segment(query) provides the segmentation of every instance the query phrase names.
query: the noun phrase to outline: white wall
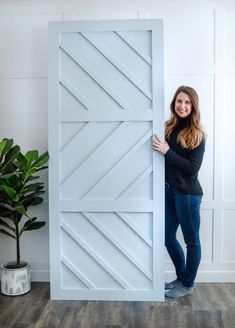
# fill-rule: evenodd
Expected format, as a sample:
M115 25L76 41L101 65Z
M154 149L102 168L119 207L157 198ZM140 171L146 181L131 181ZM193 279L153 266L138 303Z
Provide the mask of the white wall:
M235 232L235 159L233 141L235 137L235 129L233 125L235 114L232 101L235 90L235 1L196 1L191 0L173 1L143 1L105 0L95 1L17 0L0 1L0 138L11 137L26 150L36 148L44 152L47 148L47 22L60 20L160 18L164 18L165 86L165 110L167 119L169 112L169 104L176 88L182 84L190 85L198 91L203 122L208 134L206 153L200 177L205 193L202 205L202 223L201 227L202 249L202 258L197 281L235 281L235 253L233 243ZM22 239L22 257L32 264L32 279L38 281L49 280L49 259L48 224L43 229L25 234ZM5 236L0 235L0 262L13 259L15 252L14 243ZM42 219L48 220L48 203L46 194L44 203L33 211ZM173 278L173 266L166 255L166 278ZM47 174L43 174L43 179L47 184Z

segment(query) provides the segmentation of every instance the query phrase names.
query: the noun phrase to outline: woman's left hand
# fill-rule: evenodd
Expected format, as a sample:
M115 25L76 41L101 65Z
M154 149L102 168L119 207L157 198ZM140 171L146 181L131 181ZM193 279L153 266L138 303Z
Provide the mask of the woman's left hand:
M163 155L165 155L169 148L170 148L167 142L160 139L159 138L155 133L152 138L152 148L155 150L159 152Z

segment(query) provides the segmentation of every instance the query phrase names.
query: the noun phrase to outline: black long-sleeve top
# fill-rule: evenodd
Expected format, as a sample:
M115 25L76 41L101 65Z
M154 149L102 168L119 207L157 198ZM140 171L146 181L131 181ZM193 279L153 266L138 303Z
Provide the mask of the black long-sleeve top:
M205 139L203 139L199 146L191 150L190 149L182 148L180 144L177 141L177 136L180 131L185 128L187 123L187 119L180 119L177 125L167 140L170 148L165 155L165 181L171 186L175 187L179 191L185 194L198 195L203 195L203 191L198 179L198 173L201 166L205 149Z

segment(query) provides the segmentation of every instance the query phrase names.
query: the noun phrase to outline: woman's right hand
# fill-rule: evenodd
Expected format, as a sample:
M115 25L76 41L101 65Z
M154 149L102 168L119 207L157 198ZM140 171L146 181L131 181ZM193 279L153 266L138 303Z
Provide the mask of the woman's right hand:
M167 142L166 141L162 141L155 133L152 138L152 146L153 150L155 150L159 152L163 155L167 154L166 153L169 149L170 148Z

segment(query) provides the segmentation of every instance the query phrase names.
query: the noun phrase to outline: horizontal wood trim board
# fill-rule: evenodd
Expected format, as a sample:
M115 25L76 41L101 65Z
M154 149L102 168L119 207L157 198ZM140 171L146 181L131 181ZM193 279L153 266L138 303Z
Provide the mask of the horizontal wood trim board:
M102 113L102 111L97 111L97 113L84 111L85 112L70 112L69 109L65 111L67 112L61 112L60 115L60 121L63 122L85 121L119 121L152 121L153 119L153 114L151 109L140 110L142 111L140 112L132 110L125 110L127 111L122 110L121 109L119 113L107 113L109 112Z
M62 212L153 212L153 201L122 201L124 200L116 201L92 201L66 200L61 200L60 205L61 203L60 210Z
M61 289L61 292L53 293L51 299L76 300L82 300L86 299L87 300L118 300L123 301L121 300L130 301L134 300L145 301L154 301L157 299L158 301L162 301L165 299L159 297L158 293L150 289L138 290L132 290L128 289L124 290L97 290L97 289L86 291L88 290L75 289L71 290ZM159 288L160 290L160 285Z

